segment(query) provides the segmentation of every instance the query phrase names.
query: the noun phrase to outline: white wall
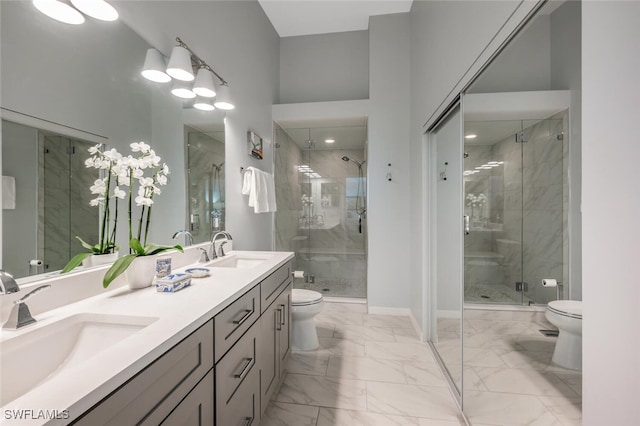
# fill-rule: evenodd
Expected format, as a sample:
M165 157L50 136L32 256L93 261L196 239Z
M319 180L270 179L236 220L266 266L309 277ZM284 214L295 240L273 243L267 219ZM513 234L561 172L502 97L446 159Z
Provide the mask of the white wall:
M640 38L640 2L595 2L587 1L582 3L582 86L583 140L582 153L583 203L583 334L583 424L587 426L637 424L640 417L638 398L640 391L640 344L638 339L640 323L640 280L637 266L639 253L640 229L637 225L640 200L635 174L640 156L640 145L637 139L637 125L640 114L638 71L640 67L640 52L637 45Z
M279 104L367 99L369 95L369 48L368 31L351 31L347 32L304 36L285 37L280 40L280 87Z
M409 223L411 198L410 189L410 179L409 112L410 86L409 68L409 13L371 17L369 28L370 52L370 104L368 158L368 274L368 303L371 308L381 307L408 309L410 302L410 287L411 279L409 267L410 251L409 242L413 233ZM390 183L386 178L389 162L393 178Z

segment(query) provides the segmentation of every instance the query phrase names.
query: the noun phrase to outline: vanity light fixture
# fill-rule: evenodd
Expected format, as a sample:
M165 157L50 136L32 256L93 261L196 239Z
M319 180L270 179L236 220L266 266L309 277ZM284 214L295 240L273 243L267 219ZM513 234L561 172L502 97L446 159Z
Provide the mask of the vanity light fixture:
M193 72L190 53L185 47L178 45L173 48L166 71L168 75L177 80L184 81L193 81L195 77Z
M177 36L176 40L177 44L173 49L166 68L164 66L164 57L157 49L149 49L146 56L142 75L149 80L156 82L167 82L174 78L174 86L171 93L183 99L192 99L198 96L193 106L199 110L211 111L217 108L223 110L231 110L235 108L230 99L228 82L204 61ZM217 85L214 76L219 80ZM187 84L193 80L193 84Z
M214 106L222 110L231 110L235 108L235 107L230 101L229 88L227 82L223 81L218 87L218 89L216 97L216 101L214 102Z
M85 22L84 16L76 9L70 5L61 1L55 0L33 0L33 4L39 11L53 19L68 24L78 25Z
M84 23L85 19L84 15L90 16L96 19L104 21L114 21L118 19L119 15L116 9L104 0L32 0L34 6L42 13L60 22L77 25Z
M118 19L119 15L115 8L104 0L70 0L73 6L85 14L99 20L106 21L114 21Z
M166 83L171 81L171 77L165 72L166 68L166 64L164 56L155 48L147 49L142 75L149 80L160 83Z
M174 95L180 98L185 99L192 99L196 97L196 95L191 89L190 85L183 81L178 80L174 80L173 86L171 92Z
M208 98L212 98L216 96L214 77L213 73L209 70L207 65L202 65L200 69L198 70L194 84L193 90L197 95Z
M197 96L195 101L194 104L194 108L204 111L211 111L215 110L215 106L211 104L210 100L204 97L198 96Z

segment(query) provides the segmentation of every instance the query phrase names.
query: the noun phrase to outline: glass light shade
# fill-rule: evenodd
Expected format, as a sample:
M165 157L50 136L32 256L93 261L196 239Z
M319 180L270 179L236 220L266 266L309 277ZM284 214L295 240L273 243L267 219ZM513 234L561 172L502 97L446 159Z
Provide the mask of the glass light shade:
M165 73L166 65L164 57L159 51L153 48L147 50L143 69L141 73L147 79L155 82L164 83L171 81L171 77Z
M183 99L192 99L196 97L195 93L191 89L191 87L187 84L176 79L172 88L171 93L176 96Z
M104 0L71 0L71 3L79 10L85 14L99 20L106 21L114 21L118 19L119 15L115 8Z
M205 68L200 68L197 73L194 84L193 90L197 95L209 98L212 98L216 96L215 82L213 73Z
M70 5L57 0L33 0L34 6L42 13L58 21L65 23L77 25L85 22L84 16Z
M180 46L175 46L172 51L166 71L166 73L177 80L186 81L193 81L195 77L194 78L191 62L191 56L188 50Z
M230 102L229 89L228 85L222 84L218 87L215 104L213 105L217 108L223 110L231 110L236 107Z
M194 104L194 108L204 111L211 111L215 110L215 108L213 104L212 106L210 99L198 96L195 101Z

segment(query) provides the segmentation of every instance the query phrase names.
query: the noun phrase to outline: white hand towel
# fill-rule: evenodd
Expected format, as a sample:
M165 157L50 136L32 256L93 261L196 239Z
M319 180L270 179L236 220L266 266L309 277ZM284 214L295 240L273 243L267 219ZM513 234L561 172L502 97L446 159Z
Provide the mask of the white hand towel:
M277 210L276 200L275 183L274 175L270 173L266 175L268 175L267 188L268 199L269 209L270 212L276 212Z
M2 209L15 209L15 198L16 194L15 187L15 177L9 176L2 176Z

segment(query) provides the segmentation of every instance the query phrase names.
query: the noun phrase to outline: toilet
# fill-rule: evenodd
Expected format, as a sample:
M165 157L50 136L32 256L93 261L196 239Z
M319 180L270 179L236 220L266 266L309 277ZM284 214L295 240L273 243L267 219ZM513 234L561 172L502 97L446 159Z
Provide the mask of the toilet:
M309 290L301 289L292 289L292 296L292 349L299 351L308 351L317 349L319 345L314 319L317 314L321 312L323 304L323 298L321 293Z
M558 337L553 355L552 361L559 366L574 370L582 370L582 302L571 300L558 300L549 302L545 314L546 318L559 329Z

